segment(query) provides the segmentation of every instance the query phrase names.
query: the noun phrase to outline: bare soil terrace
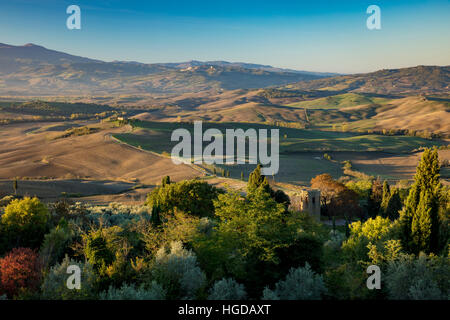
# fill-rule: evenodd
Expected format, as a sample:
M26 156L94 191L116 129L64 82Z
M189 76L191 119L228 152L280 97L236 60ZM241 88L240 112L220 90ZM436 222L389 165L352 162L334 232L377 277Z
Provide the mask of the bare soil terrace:
M19 194L37 195L44 198L53 197L62 193L73 194L81 196L106 195L114 201L112 194L118 194L118 198L127 198L140 201L145 193L139 189L154 186L166 175L170 175L173 180L191 179L202 174L190 166L173 164L170 159L153 154L113 141L108 137L113 133L125 132L130 129L126 127L115 128L108 124L94 124L100 131L87 135L59 138L67 127L67 123L26 123L22 124L5 125L0 127L0 192L12 192L12 180L17 177L20 181L19 188ZM127 197L123 193L132 195ZM72 126L83 125L79 123Z

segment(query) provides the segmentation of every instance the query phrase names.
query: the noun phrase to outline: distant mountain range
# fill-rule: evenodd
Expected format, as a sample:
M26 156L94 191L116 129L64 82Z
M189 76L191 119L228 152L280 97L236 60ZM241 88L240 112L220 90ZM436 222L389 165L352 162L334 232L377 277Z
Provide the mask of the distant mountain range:
M16 46L0 43L0 73L5 74L17 72L26 67L36 67L44 65L56 65L68 63L85 63L100 62L100 61L68 54L61 52L47 49L41 46L30 43L22 46Z
M238 62L216 61L192 61L176 63L161 63L147 64L131 61L120 61L106 62L52 50L33 44L18 46L0 44L0 95L20 96L91 95L135 95L153 93L163 94L168 93L178 94L211 90L219 92L225 90L264 88L268 87L289 91L313 91L332 94L351 92L390 95L430 94L448 96L450 79L450 66L421 66L399 69L382 70L365 74L343 75L277 68L272 66Z
M193 92L214 89L227 89L256 88L281 85L293 82L317 79L330 76L336 74L291 70L264 65L241 63L232 63L224 61L210 61L206 62L194 61L178 63L163 63L149 64L119 61L107 62L76 56L61 52L52 50L33 44L27 44L23 46L14 46L0 43L0 94L7 95L27 95L96 94L102 95L107 94L171 93Z
M290 69L279 68L268 65L255 64L240 62L214 61L209 61L201 62L203 61L190 60L192 61L177 63L160 63L160 65L182 69L208 65L214 66L227 67L236 67L248 69L254 69L267 71L272 72L285 72L303 74L313 75L321 77L325 77L336 76L340 74L334 73L316 72L306 71L302 71Z

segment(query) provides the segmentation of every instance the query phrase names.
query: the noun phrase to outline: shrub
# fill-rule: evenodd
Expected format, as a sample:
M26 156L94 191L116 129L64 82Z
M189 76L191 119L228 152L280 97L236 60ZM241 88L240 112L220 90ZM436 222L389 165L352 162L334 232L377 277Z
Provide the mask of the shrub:
M73 204L70 200L66 199L62 199L50 204L49 203L49 208L51 215L52 219L56 222L59 222L62 218L66 219L70 216L71 207Z
M41 287L42 293L42 298L49 300L75 300L92 299L96 298L94 290L96 279L92 266L88 263L81 263L73 260L66 256L60 264L53 266L45 276ZM71 265L77 265L81 271L81 289L69 289L67 286L67 279L71 275L67 273L67 268Z
M0 199L0 207L5 207L11 203L14 199L14 196L12 195L8 195L4 196L4 197Z
M339 263L341 259L342 255L341 247L345 237L343 233L336 230L331 230L330 233L329 238L323 245L323 263L326 267L336 267Z
M199 220L197 228L198 232L202 233L206 235L211 235L217 225L217 223L213 220L209 218L205 217Z
M10 225L14 225L20 228L25 228L31 224L37 225L41 225L46 223L48 219L48 211L44 204L41 203L37 197L32 198L26 197L21 200L17 199L13 200L5 209L5 213L2 217L2 223L7 226Z
M153 255L163 246L174 241L180 241L184 243L191 241L198 234L203 231L207 232L213 228L212 224L207 217L200 219L197 217L189 215L175 209L173 215L167 216L167 219L160 225L156 226L152 223L142 223L139 227L146 250Z
M366 261L368 260L368 247L369 243L374 243L386 239L392 230L392 225L389 218L383 218L378 215L375 219L369 218L366 222L362 223L359 221L353 223L349 226L350 230L350 237L343 243L342 248L347 257L355 261L361 260Z
M112 202L107 206L86 206L83 208L77 203L71 207L71 212L84 211L85 215L88 220L87 226L91 222L97 226L103 225L101 226L105 227L118 226L124 228L130 227L143 220L149 220L151 211L149 207L140 205L130 206Z
M133 285L129 285L125 284L119 289L110 286L108 290L100 293L100 299L103 300L164 300L166 292L160 285L153 281L150 285L150 289L146 289L143 284L141 287L137 288Z
M366 284L367 276L366 269L354 263L345 263L341 264L337 263L336 265L333 265L328 268L324 275L324 280L327 290L326 294L327 298L343 300L366 299L370 298L371 294L373 295L373 291L367 290Z
M45 267L51 266L58 262L63 258L68 245L72 237L72 233L69 227L65 222L61 222L59 225L52 229L49 233L44 236L44 240L41 246L40 251L40 255L43 261Z
M389 262L385 278L389 299L400 300L434 300L447 299L449 292L449 284L448 275L450 271L450 266L447 258L428 257L424 254L420 254L418 258L411 255L402 255L399 259Z
M100 131L100 129L98 128L96 128L84 126L85 127L76 128L76 127L69 129L66 130L64 134L57 138L65 138L73 136L79 136L88 135Z
M85 256L94 269L100 273L105 270L107 266L111 265L114 260L114 255L112 251L107 247L107 242L105 238L102 234L101 229L96 231L92 231L86 238L86 244L84 250Z
M368 246L369 251L368 256L370 260L370 264L385 268L387 262L398 259L402 252L401 240L394 240L390 239L385 241L384 242L380 241L375 244L370 243Z
M370 191L372 188L372 181L370 180L359 180L355 181L349 181L349 182L345 184L347 188L351 189L357 193L359 198L362 199L368 199L369 195L370 195Z
M347 170L351 170L352 168L352 163L348 160L346 160L342 162L344 166L344 169Z
M152 267L152 277L167 290L167 299L194 299L206 283L206 277L202 270L199 268L196 256L192 251L184 249L181 242L172 242L168 251L164 248L159 249L156 254L154 263Z
M10 299L16 295L21 291L25 290L31 292L38 288L41 277L41 271L38 254L33 250L29 248L14 248L11 252L7 253L4 257L0 259L0 294L6 294Z
M18 199L14 200L5 208L5 213L1 216L1 221L4 230L9 240L9 244L15 246L25 246L34 248L39 246L46 231L46 226L49 216L46 206L40 202L38 198L34 197L34 198L25 197L22 201Z
M324 243L324 247L329 248L333 250L339 250L345 238L344 234L341 232L333 230L331 230L329 236L331 237Z
M288 272L292 266L304 266L307 261L314 271L320 272L322 269L323 242L316 234L304 232L301 232L295 240L286 247L279 248L277 251L277 255L280 259L280 263L276 267L283 276Z
M228 278L229 279L223 278L222 280L216 281L210 291L208 298L210 300L244 300L246 297L246 293L243 285L238 283L234 279Z
M149 195L148 193L146 204L150 207L158 205L163 213L173 213L174 209L177 208L185 213L203 217L208 216L212 216L214 212L213 201L221 191L205 182L194 180L186 180L176 183L166 184L153 190Z
M327 292L321 275L318 275L313 272L308 264L304 266L296 269L292 268L284 280L277 282L273 291L266 287L263 293L263 300L320 300L323 294Z

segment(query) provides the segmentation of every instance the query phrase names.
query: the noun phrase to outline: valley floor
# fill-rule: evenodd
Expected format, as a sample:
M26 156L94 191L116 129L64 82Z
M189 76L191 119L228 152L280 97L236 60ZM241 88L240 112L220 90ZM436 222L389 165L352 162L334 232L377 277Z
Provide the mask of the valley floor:
M246 180L255 165L225 166L218 167L230 171L230 178L211 176L211 169L188 165L174 165L169 157L118 141L112 136L131 132L133 129L128 125L117 127L112 123L72 121L64 122L29 123L4 125L0 128L0 195L13 193L12 182L16 177L19 181L19 195L36 195L45 200L52 201L62 197L71 198L76 201L85 201L97 204L103 204L111 202L142 203L150 190L161 181L162 177L169 175L173 181L177 181L199 177L217 186L241 189L245 184L240 179L242 171ZM322 173L329 173L335 178L345 175L341 161L351 160L353 170L392 181L409 180L413 177L421 152L396 154L381 152L328 152L332 160L323 159L324 152L306 151L280 155L280 172L274 177L270 177L271 182L307 186L311 178ZM86 135L62 137L70 128L82 127L87 125L98 130ZM441 159L450 159L450 150L443 150L439 152ZM448 185L448 177L443 181Z

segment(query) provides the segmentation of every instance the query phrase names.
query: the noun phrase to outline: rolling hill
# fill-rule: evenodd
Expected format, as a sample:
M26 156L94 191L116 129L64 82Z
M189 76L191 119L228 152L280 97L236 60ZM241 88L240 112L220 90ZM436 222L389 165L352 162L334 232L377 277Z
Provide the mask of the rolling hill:
M438 94L442 94L448 96L449 92L450 74L450 66L418 66L409 68L382 70L370 73L363 74L347 75L290 84L282 87L282 89L297 90L313 90L330 91L338 93L351 92L360 92L385 95Z
M264 95L265 89L260 90L238 90L228 91L216 94L206 93L185 95L159 101L161 107L155 107L140 114L136 118L143 120L176 121L189 121L198 120L224 122L282 123L297 127L313 127L342 130L344 124L348 130L358 131L381 130L413 130L423 132L430 132L448 135L450 131L450 103L422 96L413 96L398 98L386 98L375 95L356 93L348 93L307 100L297 97L291 97L285 104L280 102L278 98L268 98Z
M222 122L286 123L290 126L329 129L362 131L407 130L425 131L447 135L450 131L449 78L450 66L424 66L387 70L364 74L338 75L281 69L270 66L237 62L215 61L202 62L193 60L188 62L147 64L121 61L105 62L72 55L31 44L20 46L0 44L0 95L12 97L23 97L22 102L36 98L55 101L52 105L40 104L0 103L0 109L3 119L11 119L18 115L28 117L43 116L47 119L52 116L68 117L73 113L86 113L84 109L93 108L91 115L100 112L113 112L122 108L109 109L108 105L119 107L128 107L128 115L144 120L171 121L187 121L198 120ZM51 108L59 109L64 106L64 114ZM63 105L68 101L79 104Z

